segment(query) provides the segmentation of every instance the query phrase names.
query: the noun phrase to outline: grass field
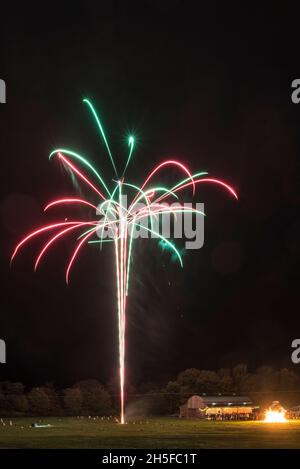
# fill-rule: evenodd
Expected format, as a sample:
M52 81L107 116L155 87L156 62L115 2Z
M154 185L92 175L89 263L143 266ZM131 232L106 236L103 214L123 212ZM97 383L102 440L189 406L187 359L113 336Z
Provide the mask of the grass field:
M271 448L300 448L300 421L292 421L282 424L269 424L258 422L220 422L191 420L187 421L174 418L160 418L128 423L124 426L108 421L94 420L86 418L82 419L72 418L44 418L41 423L52 424L50 428L30 428L33 418L14 418L11 426L8 419L4 419L6 426L0 425L0 448L150 448Z

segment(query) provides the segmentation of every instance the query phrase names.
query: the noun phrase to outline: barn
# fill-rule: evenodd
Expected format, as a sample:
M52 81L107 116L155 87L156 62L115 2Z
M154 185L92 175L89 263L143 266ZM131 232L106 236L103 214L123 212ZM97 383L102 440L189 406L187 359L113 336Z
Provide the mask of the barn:
M180 418L188 418L192 419L196 418L217 419L248 419L253 418L253 411L259 407L253 405L252 401L247 396L225 395L212 396L206 395L201 396L195 395L189 398L186 403L180 406Z

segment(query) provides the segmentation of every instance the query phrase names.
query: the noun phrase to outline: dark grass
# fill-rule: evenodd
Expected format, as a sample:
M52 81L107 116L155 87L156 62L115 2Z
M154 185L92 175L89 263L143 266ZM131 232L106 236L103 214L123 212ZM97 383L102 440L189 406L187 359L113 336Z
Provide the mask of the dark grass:
M292 421L282 424L267 424L259 422L212 422L208 421L184 420L173 418L155 418L141 421L131 422L123 426L110 421L70 418L52 418L42 418L42 423L49 423L53 426L49 428L31 428L30 425L34 419L24 418L18 418L12 419L13 426L9 426L9 419L4 419L6 426L0 425L0 448L175 448L296 448L300 448L300 421Z

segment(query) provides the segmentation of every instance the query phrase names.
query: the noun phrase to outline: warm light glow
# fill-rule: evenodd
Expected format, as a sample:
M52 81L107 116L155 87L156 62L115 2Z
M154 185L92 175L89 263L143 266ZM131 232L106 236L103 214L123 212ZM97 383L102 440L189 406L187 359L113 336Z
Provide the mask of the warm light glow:
M285 411L277 411L267 410L265 414L265 417L264 422L269 423L284 423L288 421L285 416Z

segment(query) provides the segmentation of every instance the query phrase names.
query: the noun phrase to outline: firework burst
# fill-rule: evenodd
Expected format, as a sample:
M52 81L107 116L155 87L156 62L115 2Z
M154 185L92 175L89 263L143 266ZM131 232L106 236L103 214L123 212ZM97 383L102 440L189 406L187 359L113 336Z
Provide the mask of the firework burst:
M182 267L182 259L177 247L153 227L153 220L160 215L182 213L202 213L195 209L176 204L176 208L163 203L171 199L178 199L178 193L190 187L194 195L197 184L210 183L220 185L236 198L236 193L231 187L221 180L207 177L207 172L191 173L188 168L179 161L173 159L164 161L158 165L149 173L141 186L136 185L125 181L125 174L133 154L135 143L134 137L130 136L128 140L128 157L123 172L119 175L104 131L100 120L92 104L88 99L83 99L84 103L88 106L94 119L108 154L114 173L114 178L108 186L103 177L85 157L67 148L59 148L52 151L49 158L57 158L70 173L89 189L95 203L85 199L73 196L56 199L47 204L44 211L48 211L54 207L71 205L85 207L94 211L98 215L97 219L59 221L39 228L25 236L15 248L11 258L11 262L24 245L36 237L46 234L50 236L37 255L34 264L35 271L48 251L63 237L71 234L76 236L77 243L67 263L65 274L66 283L69 283L71 270L81 250L85 245L99 243L101 247L105 243L113 243L115 255L118 312L119 354L120 403L120 422L125 423L124 402L125 374L125 342L126 320L126 302L129 290L130 269L133 252L133 229L145 230L167 246L169 251L174 254ZM158 172L174 166L185 178L170 188L152 185L152 181ZM124 195L130 193L130 203L125 206ZM150 225L145 227L145 219L150 221Z

